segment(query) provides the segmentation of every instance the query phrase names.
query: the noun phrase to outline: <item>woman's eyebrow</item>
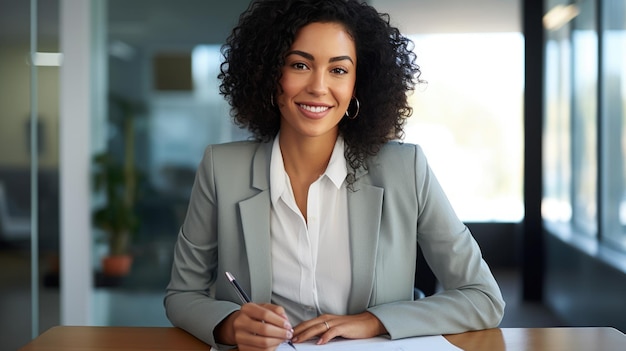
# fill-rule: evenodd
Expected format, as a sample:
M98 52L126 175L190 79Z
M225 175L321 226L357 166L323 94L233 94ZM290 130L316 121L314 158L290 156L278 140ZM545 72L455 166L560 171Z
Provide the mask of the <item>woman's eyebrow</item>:
M286 53L285 57L292 55L298 55L303 57L306 59L313 61L315 60L313 55L310 54L299 50L293 50Z
M292 55L298 55L303 57L308 60L315 61L315 60L314 56L306 52L305 52L298 50L293 50L286 53L285 57ZM329 63L345 60L347 60L354 64L354 62L350 56L344 55L345 56L341 56L333 57L329 59Z
M329 59L329 62L335 62L344 60L348 60L349 61L353 64L354 64L354 62L350 56L344 55L346 56L341 56L333 57Z

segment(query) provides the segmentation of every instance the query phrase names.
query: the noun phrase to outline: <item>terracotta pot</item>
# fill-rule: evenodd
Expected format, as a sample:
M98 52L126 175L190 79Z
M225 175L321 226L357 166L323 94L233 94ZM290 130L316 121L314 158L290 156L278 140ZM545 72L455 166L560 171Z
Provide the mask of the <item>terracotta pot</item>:
M131 255L115 255L113 256L107 256L103 257L102 262L103 274L107 276L125 276L129 274L131 267L133 259Z

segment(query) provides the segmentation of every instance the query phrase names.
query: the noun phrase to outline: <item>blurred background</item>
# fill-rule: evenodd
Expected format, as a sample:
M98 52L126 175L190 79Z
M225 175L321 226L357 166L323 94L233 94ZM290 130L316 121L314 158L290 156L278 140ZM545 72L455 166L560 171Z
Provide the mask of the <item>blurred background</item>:
M217 76L221 60L220 47L249 1L159 0L0 0L0 339L7 350L15 350L53 325L80 325L169 326L161 303L168 280L174 242L184 216L195 171L206 145L248 138L247 133L232 125L227 104L219 94ZM612 326L626 332L626 66L626 8L624 0L536 1L512 0L369 0L381 12L390 13L392 23L413 40L424 83L409 97L415 111L406 128L405 141L422 145L433 168L461 219L469 225L502 287L508 305L502 327L559 326ZM109 270L108 256L126 256L127 270Z

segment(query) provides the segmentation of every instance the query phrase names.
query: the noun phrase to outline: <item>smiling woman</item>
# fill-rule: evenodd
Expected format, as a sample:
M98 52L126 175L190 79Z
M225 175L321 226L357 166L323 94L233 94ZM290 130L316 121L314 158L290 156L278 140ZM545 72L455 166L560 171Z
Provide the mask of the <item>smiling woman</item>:
M337 337L357 339L386 335L393 339L413 336L452 333L494 327L501 321L504 305L499 288L469 230L455 214L419 146L394 142L403 135L405 122L412 112L407 96L420 80L411 41L390 25L388 16L357 0L253 0L223 47L220 90L230 104L234 121L249 130L257 140L208 146L198 169L187 216L179 232L165 305L170 321L213 346L236 345L241 350L273 350L287 339L297 344L311 339L322 345ZM414 300L415 268L417 243L444 289L439 294ZM224 276L226 270L236 276L243 290L250 292L252 302L242 304Z

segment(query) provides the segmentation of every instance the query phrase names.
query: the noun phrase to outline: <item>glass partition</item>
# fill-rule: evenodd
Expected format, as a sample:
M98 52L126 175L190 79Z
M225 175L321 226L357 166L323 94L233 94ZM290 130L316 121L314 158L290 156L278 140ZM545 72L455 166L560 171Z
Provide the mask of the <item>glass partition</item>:
M98 128L105 145L95 155L93 164L94 234L94 264L93 319L95 325L170 325L165 316L162 301L169 278L174 243L186 212L189 195L197 167L207 145L246 138L247 134L232 124L227 103L219 93L217 77L221 60L220 47L240 14L250 1L210 2L202 0L174 1L139 1L109 0L107 6L106 34L108 46L106 54L108 97L105 120ZM108 272L109 255L124 253L132 258L128 273ZM134 220L127 223L124 218L109 215L120 209ZM117 231L110 227L115 220L118 226ZM121 238L118 242L110 241L112 237ZM116 190L120 195L117 201Z
M0 115L0 266L0 328L0 340L6 349L18 349L42 331L59 324L58 253L59 232L58 213L59 188L58 183L58 132L59 110L58 102L59 68L59 43L58 36L59 14L59 1L0 1Z

